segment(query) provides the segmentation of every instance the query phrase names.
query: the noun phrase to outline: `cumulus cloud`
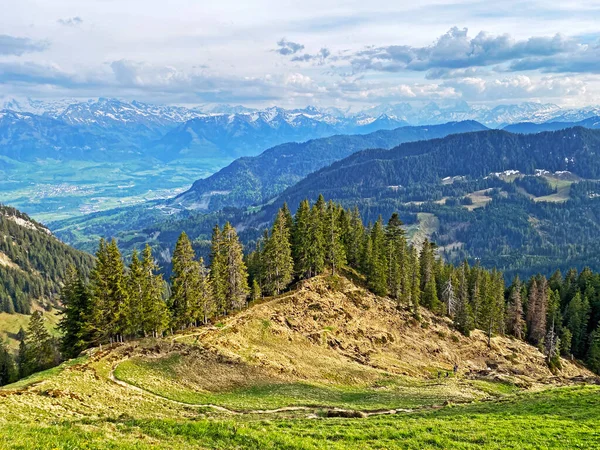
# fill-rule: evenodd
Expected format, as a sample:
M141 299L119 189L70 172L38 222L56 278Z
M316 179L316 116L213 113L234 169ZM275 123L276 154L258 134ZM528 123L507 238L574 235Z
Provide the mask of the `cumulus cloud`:
M286 56L296 54L304 49L304 45L290 41L283 38L276 43L278 47L275 51L280 54Z
M63 26L74 27L81 25L83 23L83 19L82 18L78 16L73 16L75 17L63 18L59 19L57 22Z
M461 69L494 65L531 57L549 57L579 50L580 45L571 38L567 38L558 33L552 37L533 37L526 40L516 41L507 34L494 36L482 31L473 38L469 37L467 28L460 29L455 26L439 38L433 45L425 47L416 47L401 45L396 45L370 48L360 51L349 57L351 64L355 71L375 70L389 72L412 71L425 71L435 69Z
M20 56L26 53L43 51L49 47L49 43L45 41L35 41L29 38L17 37L6 35L0 35L0 55L11 55Z

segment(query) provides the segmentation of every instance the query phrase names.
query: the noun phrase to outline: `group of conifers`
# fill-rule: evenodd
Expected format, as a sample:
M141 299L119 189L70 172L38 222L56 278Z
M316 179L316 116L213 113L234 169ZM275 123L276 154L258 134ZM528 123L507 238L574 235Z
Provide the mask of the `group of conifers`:
M504 334L528 341L543 350L552 368L560 368L560 355L581 358L594 370L600 372L600 275L586 269L579 273L573 269L563 277L558 271L548 280L540 274L523 284L517 277L507 289L502 274L465 263L457 265L448 264L435 256L435 245L426 240L418 245L409 245L400 217L394 213L385 224L381 218L365 227L357 208L349 210L320 196L312 206L305 199L293 216L285 204L278 212L270 230L266 230L253 251L245 255L234 226L228 223L213 230L209 266L200 258L196 258L192 243L184 232L180 235L173 254L171 283L165 282L148 244L140 255L134 251L130 264L126 267L116 241L100 241L93 270L86 280L75 267L70 272L62 292L63 314L59 326L62 333L60 348L63 357L73 357L90 346L146 336L158 336L224 316L245 306L250 301L284 292L295 281L326 273L335 274L342 270L353 270L363 275L368 288L377 295L390 297L401 308L410 310L416 319L420 320L419 308L423 306L436 314L449 316L458 330L468 336L474 328L482 329L490 338L495 334ZM22 342L24 348L30 340L24 331ZM2 349L0 349L0 378L2 371ZM52 360L56 361L56 351L52 350ZM44 367L51 363L47 357Z

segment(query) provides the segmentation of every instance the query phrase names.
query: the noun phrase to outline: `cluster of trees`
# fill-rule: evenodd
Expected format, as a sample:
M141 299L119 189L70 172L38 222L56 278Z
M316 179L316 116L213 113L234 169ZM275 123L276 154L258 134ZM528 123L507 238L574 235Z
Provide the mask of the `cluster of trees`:
M594 273L588 268L580 272L570 269L564 276L558 270L548 279L540 275L531 278L527 283L522 283L517 276L508 290L508 332L516 337L526 339L532 344L543 348L552 367L560 365L560 355L567 357L575 357L586 362L589 368L600 374L600 274Z
M64 357L74 357L89 346L146 336L155 336L203 323L218 316L226 315L246 305L248 300L279 294L297 280L350 268L364 275L368 287L376 294L392 298L400 308L409 309L418 320L420 305L437 314L450 317L459 331L466 335L476 328L484 331L490 340L494 334L507 334L539 346L553 368L560 364L559 355L576 357L585 360L593 370L600 371L600 276L587 269L580 273L571 269L564 278L558 271L549 280L539 275L523 284L517 277L507 289L501 272L467 264L453 265L436 256L436 245L426 240L418 245L408 244L402 221L395 212L386 223L380 216L374 223L365 225L357 208L349 210L320 196L314 204L303 200L294 216L285 204L278 212L273 224L257 242L254 250L245 256L236 231L230 223L213 228L209 264L195 254L191 240L182 232L174 249L170 284L163 279L149 246L139 255L135 251L126 267L116 242L101 240L96 255L96 263L88 279L77 269L70 269L62 294L64 312L59 326L62 333L60 348ZM51 366L58 361L58 346L39 324L40 315L35 315L28 332L24 333L18 359L18 374L22 375ZM0 376L7 381L11 372L6 349L0 348Z
M520 177L515 180L516 184L521 187L527 192L537 197L539 197L553 194L557 192L557 188L553 186L549 183L547 179L541 176L535 176L527 175L529 176Z

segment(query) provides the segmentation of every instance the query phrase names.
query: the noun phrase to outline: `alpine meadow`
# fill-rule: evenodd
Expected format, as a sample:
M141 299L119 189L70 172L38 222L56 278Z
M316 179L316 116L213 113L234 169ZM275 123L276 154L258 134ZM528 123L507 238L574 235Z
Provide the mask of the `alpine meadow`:
M56 2L0 0L0 317L0 449L82 450L87 449L600 449L600 10L594 2L509 1L497 4L458 0L447 2L291 2L225 0L212 4L186 1Z

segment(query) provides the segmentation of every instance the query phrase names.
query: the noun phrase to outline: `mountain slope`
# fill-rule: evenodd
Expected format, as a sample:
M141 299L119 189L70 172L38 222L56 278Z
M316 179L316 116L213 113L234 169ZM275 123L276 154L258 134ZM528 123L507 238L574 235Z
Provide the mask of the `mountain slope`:
M593 129L600 129L600 117L596 116L577 122L558 122L554 121L550 122L540 123L525 122L509 125L503 128L503 130L513 133L529 134L550 131L555 131L575 127L581 127Z
M314 198L321 192L328 198L370 197L389 190L407 187L414 183L423 184L440 184L443 178L460 176L474 178L484 177L492 173L518 169L522 173L534 173L534 169L544 169L551 172L569 171L584 178L596 179L600 177L600 131L579 128L529 135L521 135L495 130L453 135L441 139L403 144L391 150L376 149L358 152L311 175L282 193L278 200L288 202L295 207L303 198Z
M487 128L478 123L468 121L434 126L412 127L403 127L388 131L378 131L370 134L349 136L339 135L326 138L312 140L304 143L287 143L269 149L255 157L247 157L238 159L220 171L208 178L196 181L190 190L176 197L170 204L182 206L187 209L214 210L229 206L244 208L252 204L260 204L267 201L310 173L358 151L370 148L390 148L406 142L442 137L450 134L483 130Z
M48 307L56 303L61 284L69 266L73 265L87 271L92 266L92 256L73 249L57 239L43 226L17 210L0 205L0 312L8 312L29 313L34 300Z
M27 113L19 113L3 109L0 113L0 155L19 161L33 161L37 159L86 159L93 160L103 157L105 146L109 144L110 140L73 127L59 120Z

